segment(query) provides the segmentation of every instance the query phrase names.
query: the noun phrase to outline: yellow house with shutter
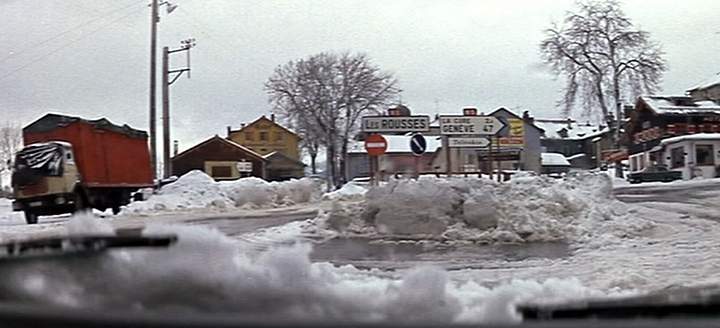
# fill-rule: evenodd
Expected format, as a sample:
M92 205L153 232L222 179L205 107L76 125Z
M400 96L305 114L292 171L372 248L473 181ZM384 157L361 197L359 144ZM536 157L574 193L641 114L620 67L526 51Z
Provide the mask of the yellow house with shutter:
M227 131L229 140L248 148L268 159L268 180L281 180L300 177L304 175L304 165L300 160L300 152L299 145L301 138L294 132L275 122L275 117L273 114L269 119L264 115L249 124L243 124L239 130L233 130L229 125Z

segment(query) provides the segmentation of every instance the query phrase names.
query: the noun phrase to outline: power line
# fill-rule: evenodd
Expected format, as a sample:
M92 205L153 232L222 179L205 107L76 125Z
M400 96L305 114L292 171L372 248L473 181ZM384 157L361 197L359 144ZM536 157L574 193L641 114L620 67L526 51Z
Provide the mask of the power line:
M1 64L9 59L19 55L55 40L65 35L88 25L89 24L107 17L107 15L112 14L116 12L122 11L133 6L137 5L137 3L132 3L132 4L115 9L102 13L94 18L88 20L83 22L82 23L62 32L59 33L51 37L36 43L28 46L18 51L12 53L0 59L0 64Z
M58 52L63 50L76 43L100 31L105 28L130 16L136 13L141 9L143 10L146 8L142 7L137 10L134 10L125 15L122 16L103 25L98 28L87 33L78 38L67 43L62 46L57 48L34 59L26 64L19 67L15 69L0 77L0 82L5 80L9 77L34 64Z

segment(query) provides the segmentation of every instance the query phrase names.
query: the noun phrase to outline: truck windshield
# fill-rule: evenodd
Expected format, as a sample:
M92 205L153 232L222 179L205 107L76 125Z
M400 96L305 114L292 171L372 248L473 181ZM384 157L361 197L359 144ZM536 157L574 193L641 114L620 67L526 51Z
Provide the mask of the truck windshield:
M47 176L58 176L62 175L63 146L55 143L32 144L19 152L16 157L15 168L17 172L32 170L34 174L37 174Z

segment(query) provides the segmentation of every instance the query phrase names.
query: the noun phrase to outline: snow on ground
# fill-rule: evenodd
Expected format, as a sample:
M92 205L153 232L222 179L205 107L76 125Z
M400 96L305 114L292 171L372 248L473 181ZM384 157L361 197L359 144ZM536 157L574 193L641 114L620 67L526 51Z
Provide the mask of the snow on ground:
M336 203L330 211L323 213L316 219L315 228L319 233L336 233L341 236L390 237L455 241L460 240L478 242L556 242L604 244L619 239L646 233L654 225L649 221L630 214L627 205L612 198L612 182L605 174L572 174L567 180L558 180L540 176L518 176L506 183L499 183L484 179L466 178L445 179L432 177L423 177L417 180L398 180L370 190L365 194L365 200L355 203Z
M550 301L621 294L605 292L585 287L577 279L515 280L496 286L486 286L472 280L453 280L444 269L431 266L416 267L391 277L376 270L361 270L351 266L334 266L328 263L311 263L309 256L312 246L305 244L275 247L261 252L248 252L237 245L237 241L207 228L170 225L150 225L145 234L174 233L178 235L178 243L166 250L118 250L68 261L9 263L0 268L3 278L0 282L0 299L21 299L31 302L102 310L151 311L174 313L185 311L205 313L229 313L258 318L375 322L382 321L423 322L515 322L521 319L511 306L516 302L531 299ZM67 230L72 234L106 233L109 227L91 217L78 216L71 220Z
M174 182L165 186L156 194L151 196L147 201L133 202L125 208L125 213L138 214L154 214L166 212L199 209L211 209L222 210L238 208L255 208L283 206L310 202L319 198L321 194L321 185L310 179L303 179L280 182L269 182L255 177L243 178L237 180L217 182L203 172L196 170L184 175Z

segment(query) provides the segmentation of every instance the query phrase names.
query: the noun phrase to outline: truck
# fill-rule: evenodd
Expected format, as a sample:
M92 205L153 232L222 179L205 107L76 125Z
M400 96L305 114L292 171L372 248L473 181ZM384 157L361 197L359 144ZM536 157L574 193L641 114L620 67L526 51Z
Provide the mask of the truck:
M640 171L629 173L627 179L631 184L646 182L669 182L682 179L682 172L669 170L666 165L651 165Z
M37 224L39 216L72 213L93 208L102 211L109 209L116 215L123 205L127 205L139 189L153 187L153 177L146 132L134 129L126 125L118 126L104 118L92 120L52 113L44 116L22 129L24 148L15 155L12 177L13 197L13 211L23 211L28 224Z

